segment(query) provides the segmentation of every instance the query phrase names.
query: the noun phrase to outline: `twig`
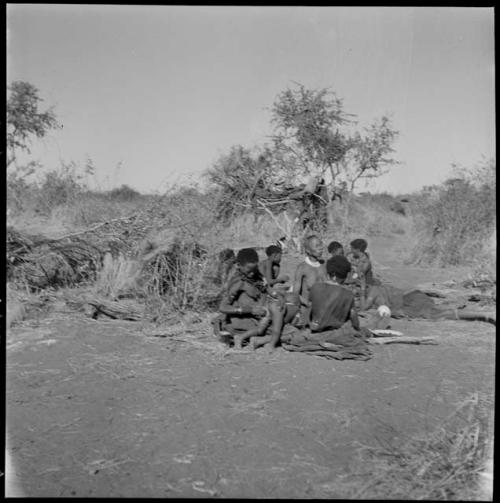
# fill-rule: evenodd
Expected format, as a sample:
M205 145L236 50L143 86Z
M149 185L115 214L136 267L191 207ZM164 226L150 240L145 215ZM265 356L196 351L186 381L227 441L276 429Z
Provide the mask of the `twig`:
M286 236L288 240L291 236L291 231L289 232L281 226L281 225L275 216L260 199L256 199L257 203L261 205L264 210L269 214L279 229L286 235Z
M129 220L136 216L137 216L141 213L137 213L126 217L115 218L107 221L101 222L87 229L73 233L67 234L53 240L57 241L76 236L97 230L97 229L106 225L112 223Z

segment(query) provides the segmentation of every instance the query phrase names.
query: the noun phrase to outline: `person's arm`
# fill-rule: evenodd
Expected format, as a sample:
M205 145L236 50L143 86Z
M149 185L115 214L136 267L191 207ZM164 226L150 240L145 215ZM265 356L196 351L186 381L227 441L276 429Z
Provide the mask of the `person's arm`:
M360 324L358 315L354 306L353 306L350 311L349 317L353 328L359 331L360 329Z
M239 306L235 306L234 303L240 292L241 288L241 282L237 282L229 285L223 296L219 307L219 311L224 314L243 314L243 309Z
M279 308L276 304L271 304L269 307L271 318L271 339L269 344L269 348L272 352L277 345L280 339L281 334L284 322L284 310Z
M288 283L286 282L290 281L290 276L286 274L283 275L278 277L275 281L275 283Z
M285 283L289 281L290 279L290 277L286 274L284 274L280 276L280 265L276 265L276 279L272 280L274 281L274 284Z
M362 283L360 301L360 310L365 311L371 308L372 306L375 302L375 296L373 292L373 289L369 289L367 294L366 291L366 284L364 280Z
M302 295L302 285L304 276L303 269L301 265L299 265L296 270L292 291L300 296Z
M257 317L264 316L268 311L262 306L245 307L241 306L235 306L234 303L243 289L243 285L241 281L237 281L228 287L228 288L222 299L219 307L219 311L224 314L234 315L251 314Z
M269 259L267 259L263 262L261 272L263 275L266 281L267 286L271 287L274 285L275 281L273 278L273 265Z
M370 260L366 254L363 254L360 258L360 259L357 265L357 271L358 275L361 279L365 279L366 274L370 269L371 268L371 264Z

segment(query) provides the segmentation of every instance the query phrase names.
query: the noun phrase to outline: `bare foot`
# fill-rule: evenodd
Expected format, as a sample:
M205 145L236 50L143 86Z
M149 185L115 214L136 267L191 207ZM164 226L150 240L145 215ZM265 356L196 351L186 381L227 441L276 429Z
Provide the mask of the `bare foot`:
M266 351L266 352L271 354L275 352L277 348L276 346L269 343L265 345Z
M242 349L242 345L243 339L241 335L234 335L233 338L234 344L234 348L237 349Z
M249 340L248 347L252 350L253 350L257 349L258 345L258 342L256 337L251 337Z

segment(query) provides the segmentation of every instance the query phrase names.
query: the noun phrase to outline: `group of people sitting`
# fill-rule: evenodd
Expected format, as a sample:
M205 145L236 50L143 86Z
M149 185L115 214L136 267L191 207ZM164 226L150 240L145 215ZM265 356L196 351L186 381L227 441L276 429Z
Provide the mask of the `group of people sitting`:
M390 318L407 318L480 320L496 324L496 314L439 306L423 291L415 289L406 292L389 285L384 285L374 274L365 239L354 239L346 253L341 243L333 240L327 247L329 258L323 260L324 244L318 235L310 235L304 242L305 258L297 267L293 280L288 275L280 274L280 267L283 250L283 239L265 249L267 258L261 262L256 248L242 248L227 264L221 302L219 308L220 314L212 321L216 337L239 349L246 345L253 349L264 345L272 352L282 341L287 327L316 333L341 331L348 328L350 332L365 334L368 329L390 329ZM360 324L360 316L364 321L362 328Z

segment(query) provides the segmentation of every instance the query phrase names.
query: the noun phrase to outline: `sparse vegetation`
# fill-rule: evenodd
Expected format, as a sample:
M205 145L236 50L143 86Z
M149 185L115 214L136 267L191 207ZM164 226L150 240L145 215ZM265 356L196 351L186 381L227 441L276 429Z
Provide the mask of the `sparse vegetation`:
M476 168L455 170L455 176L439 186L428 187L420 192L414 199L412 206L418 241L413 258L416 263L428 263L443 266L465 264L493 271L496 258L492 245L496 231L496 162L492 159L483 162Z
M483 471L491 455L490 446L493 433L493 424L490 404L478 392L464 400L450 416L434 431L426 435L412 437L401 446L367 447L360 452L357 470L364 472L369 468L372 476L360 483L354 475L343 487L343 496L350 499L407 499L409 495L414 500L450 500L461 501L476 500L479 489L478 474Z
M107 191L91 191L86 182L93 169L72 163L44 172L35 161L7 172L8 223L14 224L8 231L9 325L27 315L28 309L43 309L52 291L85 286L87 295L101 296L115 302L133 298L144 320L161 323L178 313L208 311L215 307L221 289L215 277L218 253L225 247L266 246L283 235L291 238L291 252L299 252L301 239L314 226L325 240L336 239L346 244L355 237L406 235L410 259L418 265L470 266L471 273L496 279L496 181L494 160L485 161L473 170L455 168L455 177L438 186L430 187L402 199L391 194L353 194L358 179L379 175L394 163L392 145L397 135L386 117L373 124L364 135L333 132L349 120L339 99L330 100L327 90L311 91L300 86L297 92L289 90L279 95L273 110L276 129L272 145L251 150L236 145L205 173L212 186L203 191L198 187L178 187L162 195L144 195L126 185ZM416 438L388 453L372 448L363 461L374 458L373 475L367 483L345 491L348 497L438 499L467 499L485 459L485 445L491 433L490 418L485 418L483 404L476 398L464 404L457 413L428 438ZM297 226L295 205L285 197L267 206L261 202L277 186L287 197L303 174L313 172L321 177L330 172L330 195L342 181L346 188L337 200L328 199L328 225ZM37 89L16 83L8 106L10 165L15 166L15 148L27 151L30 136L42 136L58 124L52 111L39 114ZM41 228L57 222L58 236L35 235L24 228L27 221ZM34 123L15 113L15 107L28 100Z

